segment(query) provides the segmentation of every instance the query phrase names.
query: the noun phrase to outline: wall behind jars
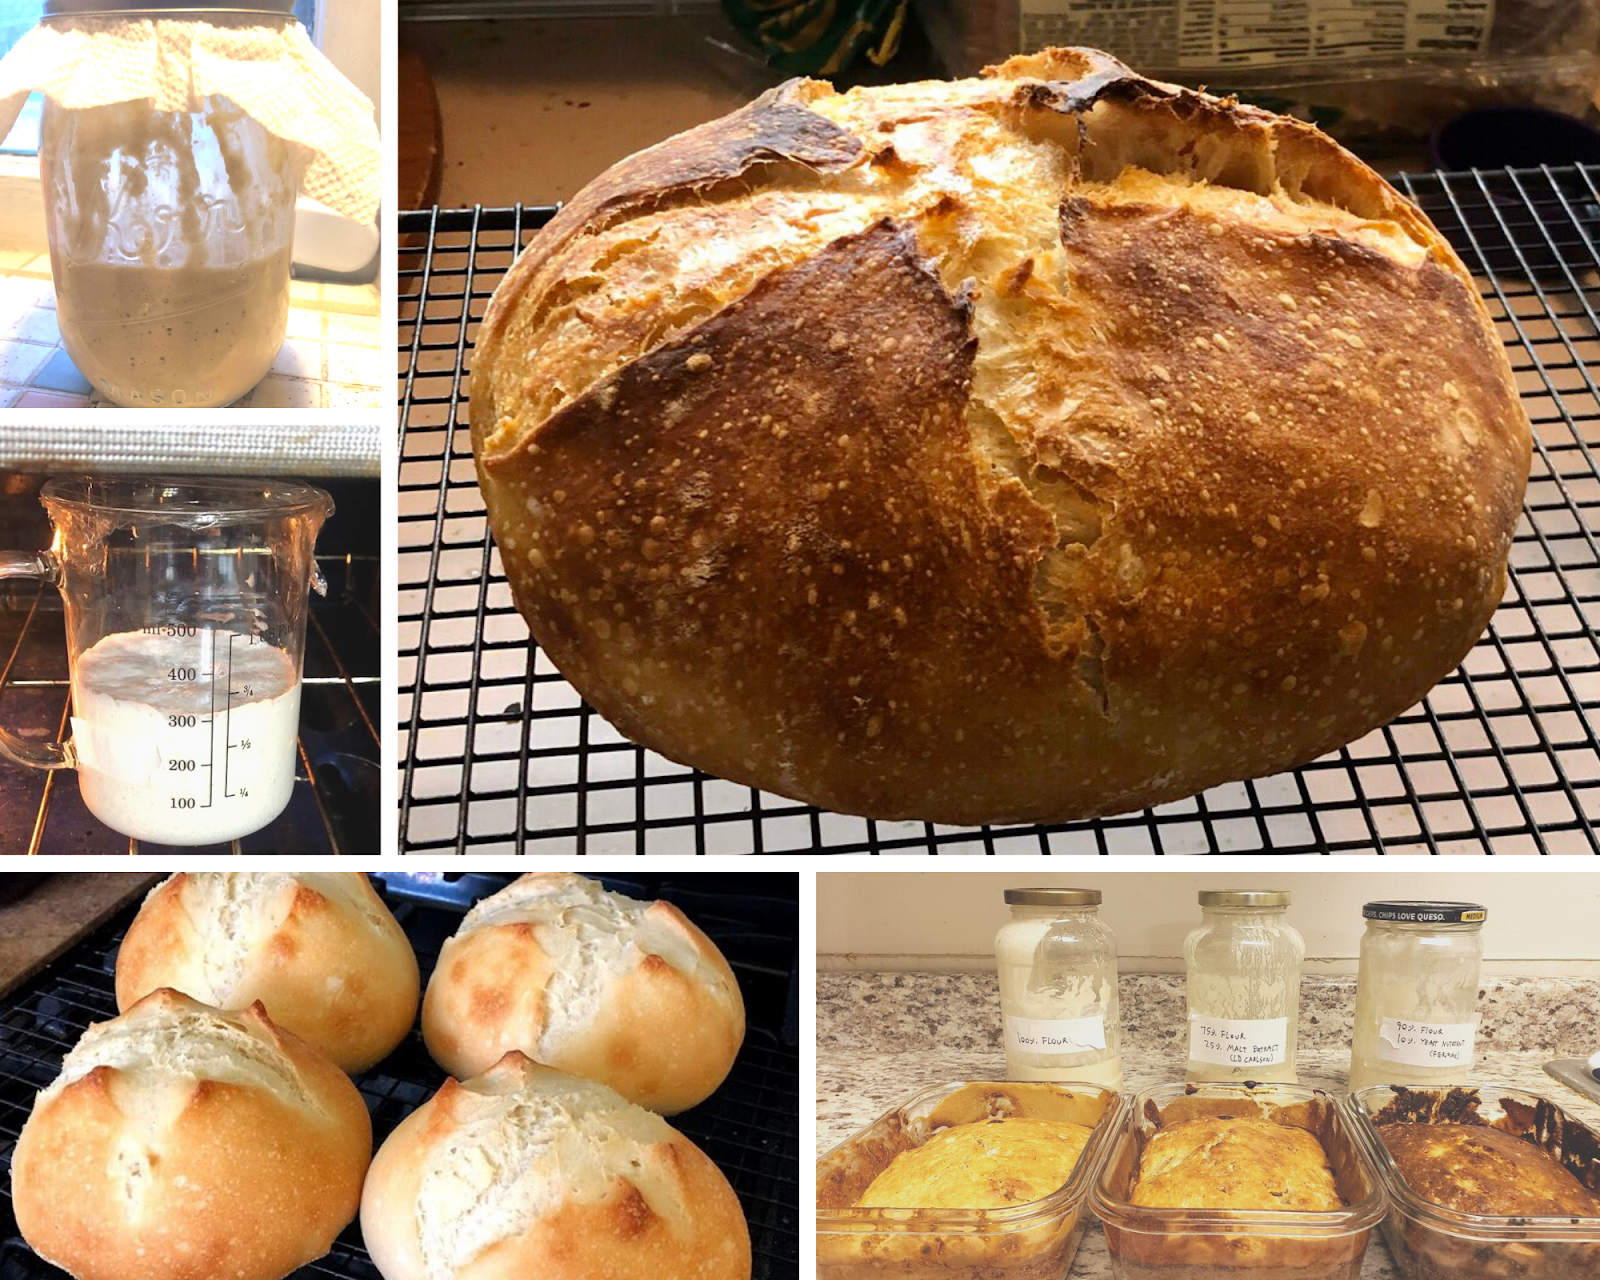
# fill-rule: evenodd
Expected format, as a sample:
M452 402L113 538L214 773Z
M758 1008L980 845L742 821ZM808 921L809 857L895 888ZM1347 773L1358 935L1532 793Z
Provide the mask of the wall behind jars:
M1394 863L1365 862L1363 871L1281 872L1265 867L1258 873L1180 871L1052 873L1029 870L920 873L820 872L817 878L818 969L903 970L992 970L992 937L1009 916L1002 894L1005 888L1038 885L1092 887L1105 894L1101 914L1116 936L1122 972L1181 971L1183 937L1201 921L1195 895L1202 888L1288 888L1294 897L1286 918L1306 938L1308 972L1354 973L1363 924L1362 903L1378 899L1456 899L1486 904L1490 915L1484 929L1486 973L1600 975L1600 875L1557 871L1457 872L1434 861L1426 871L1385 870Z

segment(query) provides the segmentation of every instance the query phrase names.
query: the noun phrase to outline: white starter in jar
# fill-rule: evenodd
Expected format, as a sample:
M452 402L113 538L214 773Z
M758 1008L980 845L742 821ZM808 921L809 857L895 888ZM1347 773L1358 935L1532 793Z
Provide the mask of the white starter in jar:
M1291 901L1288 891L1200 891L1199 898L1204 923L1188 935L1184 947L1188 1017L1187 1082L1296 1082L1295 1052L1304 940L1282 919Z
M1122 1078L1115 938L1096 917L1103 895L1095 889L1024 888L1004 891L1013 918L996 935L995 945L999 978L1008 1079L1035 1081L1079 1081L1120 1090Z
M292 791L302 684L293 661L285 651L246 635L204 629L174 636L164 627L151 632L117 632L106 635L80 656L73 672L73 738L82 798L92 814L119 833L160 844L187 846L226 842L262 829L285 809Z
M1362 909L1367 925L1361 944L1349 1087L1350 1092L1375 1085L1430 1087L1466 1084L1471 1073L1478 1019L1477 1002L1483 945L1480 933L1487 911L1479 904L1443 902L1371 902Z

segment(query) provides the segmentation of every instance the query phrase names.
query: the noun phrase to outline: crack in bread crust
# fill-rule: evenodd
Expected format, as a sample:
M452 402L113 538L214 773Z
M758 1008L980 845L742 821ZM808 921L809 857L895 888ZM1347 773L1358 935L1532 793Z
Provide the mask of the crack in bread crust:
M565 675L629 737L708 771L849 812L963 822L1081 817L1154 803L1307 761L1402 712L1469 649L1497 602L1529 458L1529 430L1499 345L1465 270L1431 225L1367 168L1305 124L1137 77L1103 55L1069 49L1010 61L982 80L850 90L800 82L627 163L539 235L491 305L473 369L474 436L481 484L517 602Z

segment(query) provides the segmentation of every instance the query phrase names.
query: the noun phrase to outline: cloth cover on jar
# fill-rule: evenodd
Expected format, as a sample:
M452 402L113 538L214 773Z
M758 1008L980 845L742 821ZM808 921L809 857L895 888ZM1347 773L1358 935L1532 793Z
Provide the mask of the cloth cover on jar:
M217 14L205 19L89 17L48 19L26 34L0 62L0 138L9 133L30 91L39 91L61 108L80 109L149 99L155 112L195 112L208 97L223 96L289 146L301 172L300 192L363 224L375 218L380 194L381 150L371 102L318 51L299 22L244 15L233 17Z

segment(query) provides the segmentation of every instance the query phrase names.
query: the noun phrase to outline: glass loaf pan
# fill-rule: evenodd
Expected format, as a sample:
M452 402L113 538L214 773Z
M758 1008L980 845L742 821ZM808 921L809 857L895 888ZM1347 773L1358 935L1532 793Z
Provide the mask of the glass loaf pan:
M1359 1090L1345 1101L1354 1125L1387 1192L1390 1208L1383 1225L1383 1234L1404 1280L1600 1280L1600 1218L1479 1215L1455 1211L1425 1200L1411 1189L1381 1140L1374 1120L1403 1093L1406 1118L1430 1123L1460 1123L1467 1104L1476 1094L1479 1119L1520 1137L1528 1137L1593 1191L1600 1192L1600 1133L1542 1096L1518 1089L1481 1085L1468 1088L1398 1088L1385 1085Z
M1056 1083L950 1082L921 1090L818 1159L816 1200L817 1280L878 1280L889 1276L920 1280L1065 1280L1086 1224L1088 1192L1123 1104L1117 1092L1092 1084ZM1032 1203L1000 1209L898 1209L853 1207L857 1198L896 1155L922 1144L939 1128L981 1120L995 1114L1061 1119L1095 1129L1067 1183L1053 1194Z
M1114 1280L1358 1280L1372 1229L1382 1220L1386 1203L1383 1189L1350 1124L1329 1094L1290 1084L1174 1084L1141 1091L1122 1112L1093 1189L1092 1206L1104 1224ZM1290 1212L1146 1207L1130 1203L1143 1146L1161 1126L1206 1115L1269 1120L1311 1131L1325 1147L1345 1209L1329 1212Z

